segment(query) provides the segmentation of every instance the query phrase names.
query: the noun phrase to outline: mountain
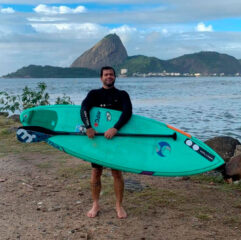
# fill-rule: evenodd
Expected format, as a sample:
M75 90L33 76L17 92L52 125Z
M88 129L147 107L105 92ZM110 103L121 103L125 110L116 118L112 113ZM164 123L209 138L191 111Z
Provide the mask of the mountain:
M128 57L127 52L119 37L115 34L109 34L96 44L90 49L85 52L72 63L70 67L73 68L77 67L93 69L94 70L100 70L101 67L108 65L118 65L124 62L124 60Z
M226 75L240 73L241 71L241 65L239 61L235 58L229 55L225 54L221 54L217 52L202 51L202 52L191 54L187 54L180 57L169 60L168 59L168 63L170 63L174 66L175 66L178 72L183 73L200 73L203 75L208 75L217 73L218 74L223 73Z
M203 76L236 75L241 75L241 61L229 55L216 52L204 51L192 54L188 54L168 60L161 60L155 57L149 57L141 55L131 56L128 57L127 52L119 37L115 34L109 34L90 49L85 52L73 62L69 68L63 68L59 67L30 65L30 66L21 68L14 73L9 74L2 77L23 78L27 77L32 78L65 78L98 77L100 68L107 65L114 66L118 75L122 69L127 69L126 76L141 76L145 75L150 76L188 76L199 75Z
M92 70L84 68L73 68L75 69L69 68L63 68L59 67L45 66L30 65L22 68L13 73L11 73L2 77L9 78L81 78L98 77L99 75L97 71Z
M167 61L161 60L157 58L153 57L149 57L141 55L135 55L137 56L132 56L127 58L122 64L115 66L117 72L120 72L120 69L128 69L128 76L131 76L135 73L139 73L143 74L151 72L153 73L157 73L165 71L168 72L175 72L177 67Z
M140 55L128 57L122 64L115 66L115 67L119 73L121 69L128 69L127 76L133 76L133 73L145 74L152 73L160 73L165 72L170 73L191 74L199 73L204 76L213 75L218 75L222 74L227 75L234 75L237 73L241 73L241 65L240 61L230 55L217 53L218 52L208 52L202 51L202 52L184 55L177 58L172 59L164 61L154 57L148 57Z

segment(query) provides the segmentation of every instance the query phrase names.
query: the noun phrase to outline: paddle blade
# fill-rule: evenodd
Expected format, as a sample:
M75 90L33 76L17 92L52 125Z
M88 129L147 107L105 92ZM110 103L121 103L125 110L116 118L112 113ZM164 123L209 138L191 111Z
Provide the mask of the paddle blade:
M43 133L30 130L24 129L23 127L19 127L16 133L16 136L19 141L25 143L29 143L45 141L52 136L44 133Z

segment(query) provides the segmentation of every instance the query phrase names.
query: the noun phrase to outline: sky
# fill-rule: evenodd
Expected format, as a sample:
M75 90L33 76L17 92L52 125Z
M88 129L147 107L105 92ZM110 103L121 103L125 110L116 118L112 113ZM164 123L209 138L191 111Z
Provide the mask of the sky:
M228 54L241 60L241 0L164 0L160 1L154 0L106 0L102 1L92 0L78 0L74 1L68 0L49 0L45 1L35 0L0 0L0 76L13 72L20 68L31 64L69 67L73 61L105 36L111 33L116 33L121 39L127 50L129 56L140 55L153 56L163 60L171 59L183 55L203 51L214 51Z

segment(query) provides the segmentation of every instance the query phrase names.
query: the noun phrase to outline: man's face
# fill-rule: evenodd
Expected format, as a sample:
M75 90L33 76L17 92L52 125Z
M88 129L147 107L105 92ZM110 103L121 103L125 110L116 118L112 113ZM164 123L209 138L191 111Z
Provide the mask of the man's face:
M115 77L114 73L112 69L107 69L109 70L103 70L103 73L101 79L104 88L110 88L114 86L115 81Z

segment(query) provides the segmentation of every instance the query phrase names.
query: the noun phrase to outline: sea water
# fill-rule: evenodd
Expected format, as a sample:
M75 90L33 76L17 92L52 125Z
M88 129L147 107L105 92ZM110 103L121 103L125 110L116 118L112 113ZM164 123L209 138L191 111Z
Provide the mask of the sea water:
M131 98L133 105L133 113L141 115L167 123L183 130L204 141L216 136L231 136L241 141L241 77L215 77L185 78L180 77L170 78L161 77L163 78L117 78L116 83L116 87L127 91ZM50 100L52 104L56 98L65 94L70 97L74 104L80 104L90 90L102 87L99 78L62 79L24 79L0 79L0 91L6 91L10 94L16 95L22 93L22 89L26 86L33 89L37 88L37 83L44 82L47 84L47 91L50 95Z

